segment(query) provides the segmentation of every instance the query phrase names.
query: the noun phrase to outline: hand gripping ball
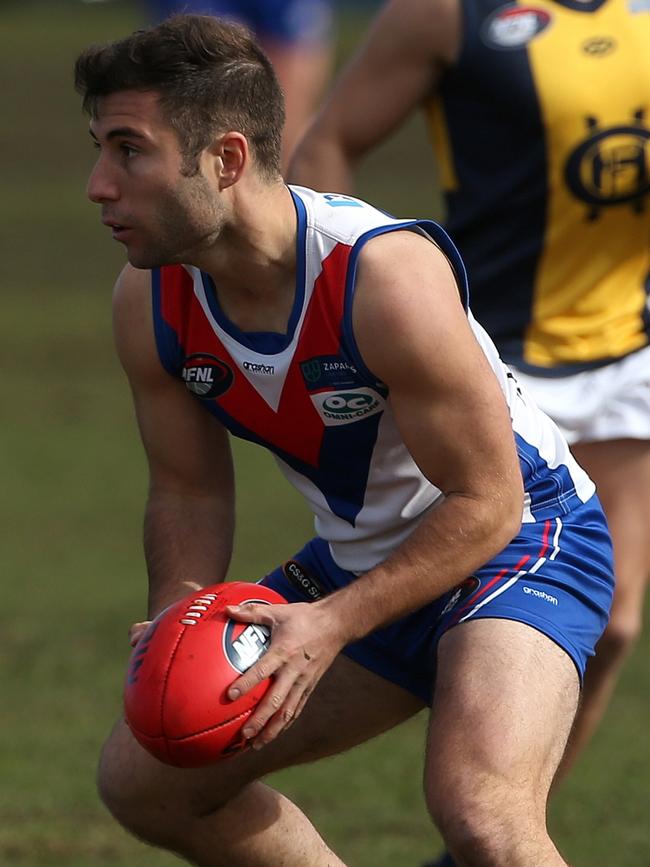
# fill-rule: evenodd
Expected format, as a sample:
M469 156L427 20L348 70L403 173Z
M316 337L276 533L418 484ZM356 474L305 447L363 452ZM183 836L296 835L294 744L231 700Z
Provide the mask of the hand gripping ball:
M135 738L147 751L165 763L181 767L198 767L207 765L245 749L247 742L241 735L242 727L270 686L270 677L252 690L232 702L226 694L230 684L263 656L270 644L270 630L264 625L240 623L227 617L224 610L227 605L252 603L281 604L287 601L276 592L263 586L244 582L229 582L211 586L195 592L167 608L153 621L134 649L128 666L124 695L126 720Z

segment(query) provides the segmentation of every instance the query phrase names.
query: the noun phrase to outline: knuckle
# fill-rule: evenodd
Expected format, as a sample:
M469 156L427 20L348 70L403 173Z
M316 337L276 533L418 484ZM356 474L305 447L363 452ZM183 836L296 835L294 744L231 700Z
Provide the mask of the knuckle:
M285 641L278 641L273 647L273 649L276 654L283 662L287 662L293 655L294 652L291 646Z
M269 663L265 661L263 662L259 662L255 665L254 674L253 676L252 672L249 676L252 682L257 682L265 679L271 674Z

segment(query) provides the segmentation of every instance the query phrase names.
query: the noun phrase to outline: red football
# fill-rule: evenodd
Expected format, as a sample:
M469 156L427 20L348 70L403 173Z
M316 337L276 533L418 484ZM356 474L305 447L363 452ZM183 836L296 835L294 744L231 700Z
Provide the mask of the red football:
M270 630L264 625L240 623L227 617L224 611L226 605L251 603L280 604L287 601L276 592L263 586L244 582L226 582L196 591L166 609L154 620L133 650L127 671L124 698L126 720L134 736L143 747L163 762L182 767L201 767L240 751L247 746L240 730L270 685L270 678L234 702L225 695L230 684L255 663L267 650L270 643Z

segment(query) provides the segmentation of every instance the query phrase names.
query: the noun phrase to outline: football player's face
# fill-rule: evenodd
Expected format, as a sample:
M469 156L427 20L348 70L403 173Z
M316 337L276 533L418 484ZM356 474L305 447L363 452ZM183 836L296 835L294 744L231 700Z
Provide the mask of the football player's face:
M113 238L125 246L130 263L137 268L149 268L180 262L191 262L194 253L205 249L218 237L224 222L224 214L219 197L201 169L190 177L182 174L183 160L176 134L162 116L156 92L128 90L100 97L96 118L91 121L90 132L100 153L88 181L87 192L89 198L102 206L102 222L112 229Z

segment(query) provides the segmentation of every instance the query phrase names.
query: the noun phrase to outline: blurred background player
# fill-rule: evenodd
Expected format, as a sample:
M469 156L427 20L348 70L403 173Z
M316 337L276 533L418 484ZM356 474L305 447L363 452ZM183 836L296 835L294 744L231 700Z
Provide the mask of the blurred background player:
M650 285L650 85L650 3L621 0L540 0L529 7L492 0L391 0L382 8L363 45L343 74L297 151L288 179L328 191L349 192L355 165L419 107L426 112L446 207L446 226L463 255L469 274L473 309L520 380L564 431L579 461L595 479L615 543L617 587L610 623L587 670L581 709L558 777L562 776L593 733L608 704L622 664L640 633L645 589L650 568L650 315L648 297Z
M283 138L283 159L284 163L310 119L330 75L333 56L333 17L330 0L146 0L149 18L158 21L178 13L210 14L232 19L244 24L253 31L272 63L285 96L286 122Z

